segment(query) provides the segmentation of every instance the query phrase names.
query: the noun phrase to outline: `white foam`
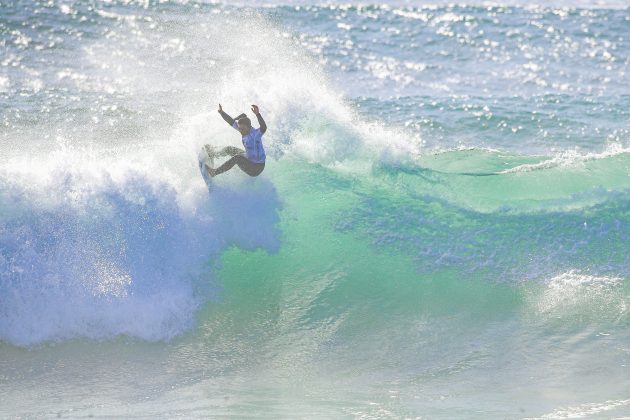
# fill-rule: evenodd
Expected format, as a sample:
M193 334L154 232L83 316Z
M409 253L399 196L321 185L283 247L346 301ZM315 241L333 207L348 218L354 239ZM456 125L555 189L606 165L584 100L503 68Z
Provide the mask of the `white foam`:
M619 277L589 275L578 270L571 270L551 278L546 284L541 293L534 293L531 297L531 304L539 314L544 314L562 317L578 314L582 316L592 315L618 318L627 312L626 298L623 289L623 279Z
M85 162L61 152L36 165L25 158L11 161L0 169L0 196L3 202L0 224L0 338L20 346L75 337L109 337L123 334L148 340L166 340L192 327L196 308L216 295L217 287L212 278L211 265L225 248L234 245L247 249L262 247L273 252L279 245L277 230L279 199L272 185L265 179L225 187L217 186L210 195L198 174L177 186L151 173L162 174L152 168L133 167L134 159L120 163L99 161ZM194 205L180 206L179 194L195 196Z
M623 400L609 400L599 403L588 403L572 406L557 409L550 413L542 415L540 418L545 419L556 419L579 418L585 418L604 413L605 412L621 408L630 406L630 399Z
M630 153L630 148L617 143L611 143L602 152L595 152L581 153L576 150L567 150L559 152L556 156L538 163L520 165L498 172L502 174L528 172L543 169L547 169L557 167L568 167L595 160L604 159L623 154Z
M0 75L0 92L7 92L10 85L10 82L8 77Z

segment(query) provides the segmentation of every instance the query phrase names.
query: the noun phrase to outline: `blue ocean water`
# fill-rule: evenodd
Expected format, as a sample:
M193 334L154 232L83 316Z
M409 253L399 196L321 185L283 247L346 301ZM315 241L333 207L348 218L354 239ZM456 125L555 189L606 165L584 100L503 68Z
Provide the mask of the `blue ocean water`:
M479 2L369 3L146 1L0 1L0 415L9 418L85 417L436 418L621 418L630 416L630 6L624 1ZM233 117L258 103L269 128L264 137L268 160L262 176L252 180L235 170L217 178L209 192L197 169L197 153L203 144L239 146L239 138L215 112L219 102Z

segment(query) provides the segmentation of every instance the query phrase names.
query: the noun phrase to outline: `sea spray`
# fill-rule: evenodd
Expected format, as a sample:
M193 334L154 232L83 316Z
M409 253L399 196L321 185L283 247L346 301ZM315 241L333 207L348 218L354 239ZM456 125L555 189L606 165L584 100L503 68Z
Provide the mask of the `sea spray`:
M2 5L0 31L5 50L0 80L0 416L218 417L497 418L628 415L628 242L628 30L626 5L612 0L591 8L560 0L545 4L411 6L396 2L380 5L213 4L198 2L21 2ZM236 169L214 180L210 192L200 177L195 156L204 144L239 146L239 137L215 112L219 102L233 116L258 103L270 129L263 138L269 160L261 177L249 180Z

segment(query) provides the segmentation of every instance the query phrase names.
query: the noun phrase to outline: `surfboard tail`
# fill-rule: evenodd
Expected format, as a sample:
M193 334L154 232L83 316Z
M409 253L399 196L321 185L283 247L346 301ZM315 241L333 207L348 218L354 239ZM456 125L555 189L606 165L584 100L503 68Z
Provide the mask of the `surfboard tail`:
M213 159L211 155L207 152L206 147L212 147L206 144L198 154L198 164L202 177L208 188L211 192L212 184L212 178L208 172L206 166L207 163L211 167L213 167Z

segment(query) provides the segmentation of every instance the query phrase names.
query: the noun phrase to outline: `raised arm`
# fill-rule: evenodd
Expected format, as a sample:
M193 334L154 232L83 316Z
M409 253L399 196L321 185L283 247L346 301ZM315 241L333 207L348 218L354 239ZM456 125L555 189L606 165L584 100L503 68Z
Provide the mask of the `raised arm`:
M219 113L226 122L231 126L233 126L234 122L234 119L228 115L228 114L223 111L221 104L219 104L219 108L218 111Z
M259 111L259 109L257 105L252 105L252 110L256 116L260 127L261 133L263 134L266 132L267 128L266 124L261 115Z

